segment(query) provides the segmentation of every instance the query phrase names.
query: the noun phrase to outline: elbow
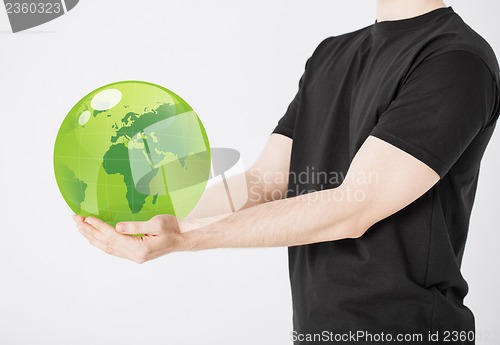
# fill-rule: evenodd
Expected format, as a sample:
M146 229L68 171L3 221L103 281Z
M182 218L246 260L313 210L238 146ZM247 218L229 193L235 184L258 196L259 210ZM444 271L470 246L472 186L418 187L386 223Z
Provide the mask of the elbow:
M365 235L367 231L371 226L371 224L361 217L357 216L359 217L354 217L348 221L348 226L346 227L347 231L346 238L354 239L358 239Z
M358 218L346 218L341 220L337 219L336 221L331 222L323 227L318 231L311 233L312 237L307 239L306 243L315 243L335 241L347 239L357 239L361 237L365 234L369 227L365 222Z
M350 231L349 236L346 238L353 239L358 239L362 237L366 232L367 229L352 229L354 230Z

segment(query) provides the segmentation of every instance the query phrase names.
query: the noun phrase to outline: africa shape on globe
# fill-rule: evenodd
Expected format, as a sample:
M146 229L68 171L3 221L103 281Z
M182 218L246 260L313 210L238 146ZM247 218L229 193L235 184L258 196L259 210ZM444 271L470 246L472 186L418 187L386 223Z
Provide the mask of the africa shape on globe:
M113 225L121 221L145 221L158 214L171 214L183 219L196 204L204 191L210 172L210 148L207 135L201 121L191 107L175 93L155 84L138 81L125 81L107 85L88 94L75 105L64 120L57 136L54 153L54 166L57 183L66 202L75 213L85 216L95 216Z

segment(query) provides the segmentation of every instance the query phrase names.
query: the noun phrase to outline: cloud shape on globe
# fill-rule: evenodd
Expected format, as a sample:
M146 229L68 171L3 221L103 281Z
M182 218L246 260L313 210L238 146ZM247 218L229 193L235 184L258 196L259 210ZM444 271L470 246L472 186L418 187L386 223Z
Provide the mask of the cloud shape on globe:
M73 212L85 216L95 216L113 225L121 221L145 221L158 214L170 214L182 219L193 209L203 193L210 173L211 162L209 141L201 120L193 110L182 98L162 86L142 81L123 81L104 86L86 95L73 107L64 120L57 135L54 151L54 170L60 192Z

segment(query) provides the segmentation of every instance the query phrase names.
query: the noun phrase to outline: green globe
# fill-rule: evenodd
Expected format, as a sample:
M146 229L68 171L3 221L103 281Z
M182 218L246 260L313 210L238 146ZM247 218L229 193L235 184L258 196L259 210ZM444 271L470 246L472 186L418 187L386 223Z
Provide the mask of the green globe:
M121 221L145 221L158 214L168 214L183 218L189 213L199 200L205 188L210 172L210 148L208 138L202 123L191 107L175 93L155 84L138 81L124 81L107 85L88 94L73 107L61 125L55 144L54 155L54 166L57 183L61 193L70 208L77 214L97 217L113 225Z

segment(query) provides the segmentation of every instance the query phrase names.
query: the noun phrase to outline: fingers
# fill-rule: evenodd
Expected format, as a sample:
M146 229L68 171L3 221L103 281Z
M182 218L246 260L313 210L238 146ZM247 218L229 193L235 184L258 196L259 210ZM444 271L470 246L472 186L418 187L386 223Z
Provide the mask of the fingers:
M116 230L118 233L130 235L143 235L156 236L161 235L173 228L176 229L178 228L178 222L175 216L164 214L166 215L158 215L153 217L149 220L145 222L121 222L116 225Z
M111 242L96 229L83 222L78 225L79 230L85 238L87 238L90 244L108 254L125 259L141 263L145 262L145 260L141 261L138 257L134 257L130 256L129 251L122 248L118 246L113 242Z
M177 219L173 216L166 215L154 217L147 222L122 222L117 225L117 229L103 221L94 217L89 217L85 218L76 214L73 218L77 224L80 233L94 246L109 254L119 257L131 260L138 263L143 263L159 256L172 252L172 245L175 241L169 235L179 232ZM139 234L144 234L149 236L140 237L132 236Z
M85 222L78 222L77 227L80 233L88 240L91 245L97 246L97 244L104 244L102 245L107 246L111 247L111 245L110 241L108 241L107 237L97 229L90 225Z
M83 216L76 214L75 213L72 217L72 218L76 223L84 221L85 218Z
M97 218L89 216L90 217L84 217L80 215L79 215L74 214L72 218L77 224L83 222L90 224L93 227L104 234L111 235L116 234L115 230L112 226L105 222Z
M83 221L89 224L93 227L98 230L104 234L108 235L112 235L116 234L114 227L103 221L94 217L88 217Z
M92 225L85 221L83 222L78 222L77 226L80 233L88 240L90 244L100 249L108 254L126 259L139 263L143 263L148 260L147 253L147 246L144 246L140 239L128 236L122 236L113 231L114 235L106 234L100 231ZM103 227L102 221L99 222L91 221L95 224L99 224L99 226ZM104 229L105 231L109 231L109 229Z
M104 246L106 252L111 252L119 248L124 248L129 249L134 248L135 242L132 238L119 235L112 226L97 218L93 217L89 217L85 218L77 215L73 217L81 234L93 245L102 249ZM98 245L100 242L101 246Z
M121 234L128 235L132 235L153 234L150 232L151 228L148 232L148 222L121 222L116 225L116 231Z

